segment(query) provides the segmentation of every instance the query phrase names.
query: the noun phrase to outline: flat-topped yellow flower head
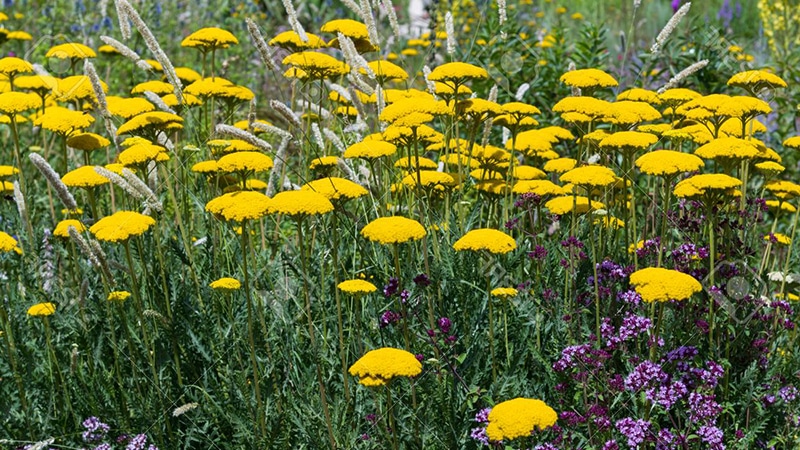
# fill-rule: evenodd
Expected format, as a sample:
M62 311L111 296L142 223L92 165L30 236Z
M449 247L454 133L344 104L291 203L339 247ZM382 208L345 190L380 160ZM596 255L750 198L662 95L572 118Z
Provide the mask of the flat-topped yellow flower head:
M511 440L530 437L532 433L554 426L558 418L557 413L543 401L536 399L516 398L498 404L494 406L488 416L488 424L486 428L487 437L492 441Z
M123 242L132 237L140 235L146 232L155 222L154 218L132 211L120 211L103 218L90 227L89 231L100 241L113 242Z
M690 275L674 270L662 268L654 268L652 267L639 270L630 274L630 283L641 297L643 301L650 303L655 301L662 302L673 300L679 301L688 299L694 294L703 290L700 282Z
M54 46L49 49L45 55L46 58L69 59L79 59L96 58L96 53L90 48L80 43L73 43L67 43Z
M347 280L342 282L337 285L337 288L342 291L351 294L366 294L374 292L378 289L373 283L362 279L353 279L351 280Z
M583 89L592 89L612 87L618 86L618 82L610 75L606 72L599 69L590 68L588 69L581 69L567 72L558 79L568 86Z
M12 116L37 108L41 105L41 101L37 95L29 93L17 92L5 92L0 95L0 113Z
M422 370L422 365L413 354L407 351L400 349L387 347L369 351L360 358L349 368L348 372L352 375L358 377L360 383L366 386L380 386L385 384L397 377L413 377L420 374Z
M281 192L275 195L270 202L268 208L268 212L272 214L281 214L299 218L310 216L325 214L333 211L334 207L332 203L322 194L309 190L294 190Z
M46 317L51 315L55 313L56 309L55 303L49 302L43 302L34 305L30 307L27 311L27 315L33 317Z
M617 178L613 171L607 167L592 165L575 168L569 171L560 176L560 181L564 183L571 183L578 186L599 187L609 186L617 182Z
M227 48L231 45L239 44L238 40L231 32L215 27L209 27L197 30L188 36L181 42L181 46L186 47L209 49L218 48Z
M15 252L18 254L22 254L22 251L19 246L17 240L10 235L4 232L0 231L0 253L4 253Z
M383 244L397 244L420 239L427 234L423 226L415 220L399 216L376 218L361 229L360 234L371 241Z
M322 48L327 45L325 41L315 34L306 33L308 40L304 42L301 38L294 30L288 30L277 35L268 42L269 45L284 48L295 52L301 50L309 50Z
M699 174L681 181L674 187L674 194L678 197L685 198L701 196L710 193L728 193L741 186L741 181L738 179L725 174Z
M236 191L238 192L227 193L213 199L206 204L205 210L225 220L234 221L256 220L266 215L271 199L265 195L261 193L253 191Z
M475 229L468 232L453 244L453 248L457 251L480 251L484 250L494 254L505 254L517 248L516 241L509 235L499 230L487 228Z
M307 190L319 193L332 201L354 199L368 194L368 191L363 187L347 179L336 177L327 177L311 181L300 188L303 190Z
M211 282L209 286L213 289L219 291L233 291L237 290L241 288L241 282L234 278L227 277L223 277Z
M656 150L640 156L634 163L643 173L656 176L672 176L681 173L698 171L705 163L697 156L672 150Z

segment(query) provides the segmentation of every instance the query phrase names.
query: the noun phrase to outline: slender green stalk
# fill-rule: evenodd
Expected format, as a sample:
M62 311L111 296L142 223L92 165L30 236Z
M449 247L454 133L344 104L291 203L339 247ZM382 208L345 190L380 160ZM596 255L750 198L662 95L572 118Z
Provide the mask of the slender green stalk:
M248 265L248 238L249 234L247 230L247 222L245 219L242 223L242 265L244 284L244 288L246 296L248 321L248 334L249 350L253 374L253 383L257 406L255 414L259 429L258 440L266 435L266 424L260 385L260 376L257 359L255 353L255 343L253 317L254 311L250 285Z
M311 347L314 356L319 392L328 434L329 442L332 449L337 449L337 444L334 435L330 413L327 400L326 391L323 380L321 362L318 348L316 342L309 289L308 282L308 265L303 236L303 229L302 218L297 219L298 239L299 248L301 259L304 298L306 314L308 322L308 328Z

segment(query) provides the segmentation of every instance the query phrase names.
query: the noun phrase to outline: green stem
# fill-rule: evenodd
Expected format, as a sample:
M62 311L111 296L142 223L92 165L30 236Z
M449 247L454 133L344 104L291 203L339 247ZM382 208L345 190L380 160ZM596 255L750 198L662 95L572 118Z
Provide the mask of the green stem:
M250 285L248 265L248 238L249 234L247 230L247 222L245 219L242 223L242 267L247 306L248 326L248 334L249 350L253 375L253 384L256 398L257 408L255 413L256 417L256 421L259 425L259 431L258 438L259 440L266 435L266 424L260 386L260 375L258 367L258 362L255 353L255 343L253 317L254 311Z

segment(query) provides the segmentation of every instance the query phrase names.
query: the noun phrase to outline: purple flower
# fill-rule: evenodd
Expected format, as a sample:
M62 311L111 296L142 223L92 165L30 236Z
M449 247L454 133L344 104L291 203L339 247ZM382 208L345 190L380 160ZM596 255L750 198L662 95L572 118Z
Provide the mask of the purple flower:
M699 428L697 432L698 436L700 436L701 440L708 444L711 450L724 450L725 446L723 442L723 432L718 428L714 426L708 426L704 425Z
M147 442L147 434L139 434L135 436L135 437L131 439L126 447L126 450L144 450Z
M426 287L430 285L431 283L430 279L426 274L422 273L422 274L417 275L413 280L416 285L422 287Z
M489 441L485 428L482 427L478 428L474 428L471 430L470 437L474 440L478 441L483 445L489 445Z
M796 387L789 385L791 386L786 386L780 389L778 395L785 403L789 403L794 401L797 399L798 391Z
M629 447L636 448L642 443L643 443L651 425L649 422L640 419L636 420L630 418L625 418L616 422L616 429L627 438L627 444Z
M620 449L618 445L615 440L609 440L603 445L602 450L620 450Z
M446 334L450 332L451 326L452 324L450 319L446 317L442 317L438 319L438 325L441 331Z
M645 361L634 368L634 369L625 380L625 386L627 390L636 392L651 384L652 381L661 382L666 381L667 376L663 371L661 366L650 361Z
M380 317L379 322L379 326L381 329L393 324L399 321L401 317L398 313L396 313L390 310L385 311Z
M383 291L384 296L388 298L392 296L396 293L399 288L399 280L393 276L389 281L387 285L384 286Z
M722 412L722 408L715 400L715 396L712 394L704 394L693 392L689 396L689 404L690 410L689 417L692 422L703 423L707 423L713 420Z
M540 245L536 245L532 251L528 252L527 256L532 259L540 261L545 259L548 253L547 249Z
M477 422L481 423L488 424L488 416L492 409L492 408L487 407L482 409L477 413L476 414L474 420Z
M102 422L96 417L92 416L83 421L82 426L87 429L82 435L84 442L96 442L104 439L110 428L108 425Z

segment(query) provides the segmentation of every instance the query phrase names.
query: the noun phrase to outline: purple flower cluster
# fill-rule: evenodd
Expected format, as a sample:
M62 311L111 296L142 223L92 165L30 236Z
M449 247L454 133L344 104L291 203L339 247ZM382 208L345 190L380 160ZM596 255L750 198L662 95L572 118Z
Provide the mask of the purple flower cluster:
M84 420L82 424L86 430L82 434L83 441L89 443L103 440L110 429L109 425L102 422L96 417L92 416Z
M720 429L715 426L704 425L700 427L697 431L698 436L700 437L702 441L708 444L711 450L725 450L725 446L723 442L723 433Z
M383 293L386 298L391 297L396 294L399 288L399 280L393 276L389 281L383 288Z
M488 423L488 416L491 411L491 408L483 408L476 413L474 420L482 426L471 429L470 436L472 439L478 441L482 445L489 445L489 441L485 428Z
M617 421L615 425L618 431L624 435L627 439L627 445L632 448L636 448L645 441L645 439L650 432L651 423L647 421L640 419L635 420L629 417Z
M602 337L605 340L607 348L614 349L621 344L648 332L652 326L652 322L649 318L628 313L617 331L610 323L610 319L604 319L601 329Z
M590 344L582 344L565 348L562 352L561 358L557 362L553 364L553 369L558 372L562 372L570 368L575 368L580 366L580 369L594 368L596 369L604 367L605 361L609 359L611 355L607 352L600 349L596 349Z
M380 317L379 322L379 327L382 329L394 324L398 322L402 317L399 313L396 313L390 310L386 310Z
M528 257L538 261L541 261L545 259L548 253L547 249L540 245L536 245L531 252L528 252L527 255Z

